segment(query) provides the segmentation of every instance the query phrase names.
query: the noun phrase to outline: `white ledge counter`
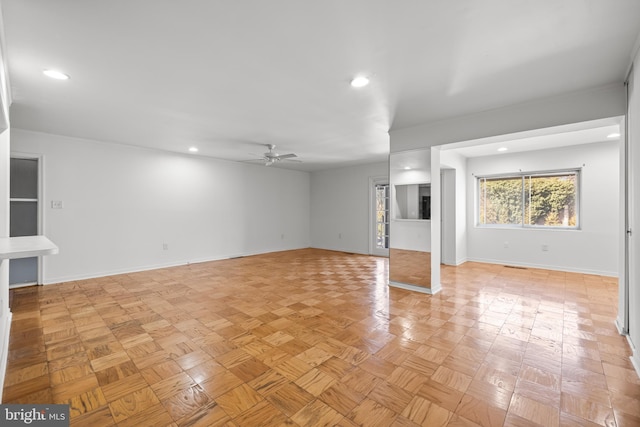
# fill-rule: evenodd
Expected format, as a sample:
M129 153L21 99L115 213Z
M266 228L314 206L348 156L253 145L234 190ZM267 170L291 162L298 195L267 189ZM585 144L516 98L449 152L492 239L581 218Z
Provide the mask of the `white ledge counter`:
M0 260L9 259L27 258L31 257L58 254L58 247L45 236L24 236L22 237L6 237L0 238Z

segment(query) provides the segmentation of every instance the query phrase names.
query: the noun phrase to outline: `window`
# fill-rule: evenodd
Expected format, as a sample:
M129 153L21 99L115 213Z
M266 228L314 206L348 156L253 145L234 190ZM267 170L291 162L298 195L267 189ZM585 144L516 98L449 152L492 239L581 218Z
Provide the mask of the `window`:
M478 208L477 217L479 226L507 226L541 228L579 228L579 170L557 172L542 173L513 174L505 176L483 177L477 178L478 186Z

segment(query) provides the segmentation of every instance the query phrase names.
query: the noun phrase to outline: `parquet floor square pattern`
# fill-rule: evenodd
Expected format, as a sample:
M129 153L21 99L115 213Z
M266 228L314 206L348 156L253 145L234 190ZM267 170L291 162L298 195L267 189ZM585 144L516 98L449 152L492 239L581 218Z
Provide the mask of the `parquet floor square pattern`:
M640 381L630 363L628 343L614 328L618 290L615 279L589 275L471 263L442 269L443 292L433 296L387 287L388 259L311 249L304 249L10 291L13 319L4 403L62 403L70 405L71 426L453 426L640 426Z

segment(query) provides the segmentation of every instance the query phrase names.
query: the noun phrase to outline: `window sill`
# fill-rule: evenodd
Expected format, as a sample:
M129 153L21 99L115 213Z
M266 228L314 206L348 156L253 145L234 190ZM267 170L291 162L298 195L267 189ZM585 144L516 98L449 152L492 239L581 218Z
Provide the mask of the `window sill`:
M582 228L562 227L527 227L517 226L495 225L496 226L488 225L476 225L473 227L477 229L500 230L512 230L535 231L551 231L555 232L560 231L582 231Z

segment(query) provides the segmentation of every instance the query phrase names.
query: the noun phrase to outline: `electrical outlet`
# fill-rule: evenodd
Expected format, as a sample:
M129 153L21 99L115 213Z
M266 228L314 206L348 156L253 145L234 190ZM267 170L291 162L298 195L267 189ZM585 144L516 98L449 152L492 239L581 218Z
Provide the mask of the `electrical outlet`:
M342 237L342 233L338 233L338 238L341 239Z
M168 244L169 243L163 243L162 248L163 246L163 250L167 250L169 249Z
M504 243L504 248L509 248L509 243L510 242L506 241Z
M549 250L549 246L547 244L543 244L541 247L542 251L547 251Z
M281 239L284 240L285 239L285 235L283 232L281 235Z
M51 201L51 208L54 209L62 209L63 207L63 201L53 200L55 201Z

